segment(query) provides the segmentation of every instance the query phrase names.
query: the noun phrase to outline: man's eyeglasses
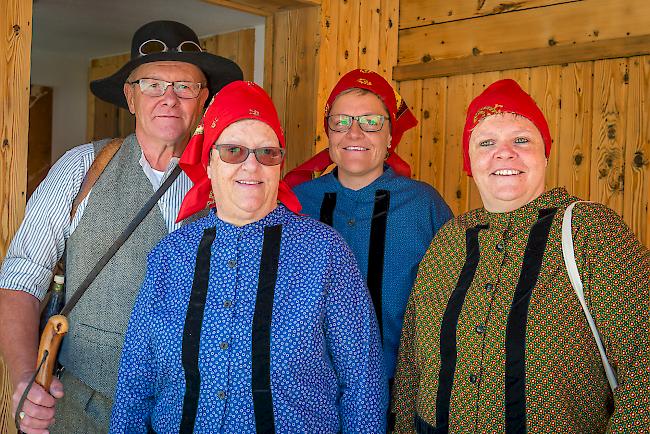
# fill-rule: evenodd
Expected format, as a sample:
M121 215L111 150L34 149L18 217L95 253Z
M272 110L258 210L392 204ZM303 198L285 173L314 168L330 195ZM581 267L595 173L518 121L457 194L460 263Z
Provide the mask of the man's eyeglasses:
M367 132L377 132L382 130L385 119L385 115L374 114L355 116L344 114L336 114L327 116L328 126L332 131L341 132L347 132L351 127L354 120L356 120L362 131Z
M133 85L138 84L142 93L147 96L158 97L164 95L168 87L171 85L175 94L180 98L190 99L197 98L203 85L202 83L198 83L185 81L180 81L170 82L158 79L144 78L143 78L126 83Z
M254 153L255 157L260 164L268 166L274 166L279 164L283 161L285 149L277 147L263 147L254 149L250 149L244 146L231 144L214 144L212 149L216 149L219 153L219 156L222 161L232 164L238 164L244 162L248 157L250 153Z
M194 41L183 41L176 47L169 48L163 41L155 39L151 39L144 42L140 45L139 50L139 54L141 57L146 55L170 51L183 52L203 52L202 48Z

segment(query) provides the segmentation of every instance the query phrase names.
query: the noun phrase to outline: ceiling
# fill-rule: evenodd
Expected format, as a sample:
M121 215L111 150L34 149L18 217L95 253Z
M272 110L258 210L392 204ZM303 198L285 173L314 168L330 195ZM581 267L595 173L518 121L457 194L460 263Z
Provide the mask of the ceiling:
M101 57L130 51L131 36L144 23L160 19L179 21L192 27L200 37L242 29L264 24L263 17L237 11L217 6L198 0L33 0L33 33L32 50L36 56L40 52L53 54L62 53L88 58Z

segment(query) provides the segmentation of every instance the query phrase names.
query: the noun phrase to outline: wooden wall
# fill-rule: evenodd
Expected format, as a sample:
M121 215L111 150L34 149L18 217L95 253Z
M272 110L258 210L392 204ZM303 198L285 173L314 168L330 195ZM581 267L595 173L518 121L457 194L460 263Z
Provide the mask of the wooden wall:
M120 109L113 105L98 99L88 90L88 98L87 137L89 141L107 137L124 137L135 130L135 118L126 109ZM253 80L255 42L255 29L245 29L238 31L213 36L201 39L201 44L206 51L228 58L238 63L242 69L245 80ZM100 58L92 59L89 69L89 81L111 75L124 65L130 59L130 53Z
M421 0L401 0L400 12L399 53L395 74L399 80L400 92L422 122L406 135L397 152L411 164L415 177L430 183L440 191L456 214L481 206L480 197L473 181L462 172L462 132L468 103L491 83L501 78L514 78L537 101L547 117L554 142L547 172L547 187L564 186L572 193L584 198L604 203L619 213L644 243L650 247L648 199L650 192L650 56L646 55L650 47L639 48L637 43L650 35L650 3L644 0L588 0L568 1L536 0L511 2L460 0L453 2L432 2ZM522 52L529 67L519 68Z
M376 70L390 80L397 56L399 0L347 0L299 1L302 5L283 5L277 7L270 3L262 7L258 1L241 1L235 3L248 5L239 9L266 16L265 80L264 87L274 100L287 140L287 158L284 168L286 172L328 145L322 125L325 103L331 90L342 75L354 68L367 68ZM205 0L213 3L234 7L233 2L228 0Z
M327 139L323 127L324 107L330 92L342 75L355 68L366 68L378 72L390 81L393 74L392 70L397 61L398 26L399 18L400 0L323 0L320 7L320 45L318 65L318 80L315 116L316 122L315 144L312 154L327 147Z
M28 200L32 193L45 177L51 167L52 139L53 92L53 88L45 86L31 85L30 90L29 113L29 123L32 127L29 130L28 136L27 181L27 190L26 199Z
M31 50L31 36L32 0L3 0L0 16L0 86L0 257L4 257L10 241L24 214L27 164L29 101L29 74ZM11 386L5 364L0 359L0 424L0 433L15 434L11 404L7 397L11 395Z

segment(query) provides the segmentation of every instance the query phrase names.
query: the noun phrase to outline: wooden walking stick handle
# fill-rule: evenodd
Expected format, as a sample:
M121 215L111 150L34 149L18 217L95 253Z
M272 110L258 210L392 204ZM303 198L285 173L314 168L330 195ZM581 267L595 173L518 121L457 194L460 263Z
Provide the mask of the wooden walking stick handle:
M42 386L48 393L51 384L54 370L56 366L57 357L61 342L69 327L68 321L66 317L62 315L53 315L48 321L41 336L38 353L37 362L40 364L47 350L47 356L35 378L35 382Z

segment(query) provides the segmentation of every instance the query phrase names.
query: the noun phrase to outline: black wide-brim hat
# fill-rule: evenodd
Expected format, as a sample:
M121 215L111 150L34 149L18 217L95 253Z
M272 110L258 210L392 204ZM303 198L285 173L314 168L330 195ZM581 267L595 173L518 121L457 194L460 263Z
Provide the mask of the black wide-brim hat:
M124 95L123 86L131 72L139 66L148 63L160 61L176 61L188 63L195 65L205 74L208 83L209 95L206 105L221 88L230 82L243 79L242 71L236 63L226 58L206 52L190 51L183 52L176 49L184 42L191 41L201 46L198 38L194 31L184 24L173 21L153 21L139 28L133 36L131 50L131 59L119 71L108 77L92 81L89 86L93 94L103 100L128 110L127 102ZM140 55L140 48L143 43L151 40L157 40L163 42L169 50L145 55Z

